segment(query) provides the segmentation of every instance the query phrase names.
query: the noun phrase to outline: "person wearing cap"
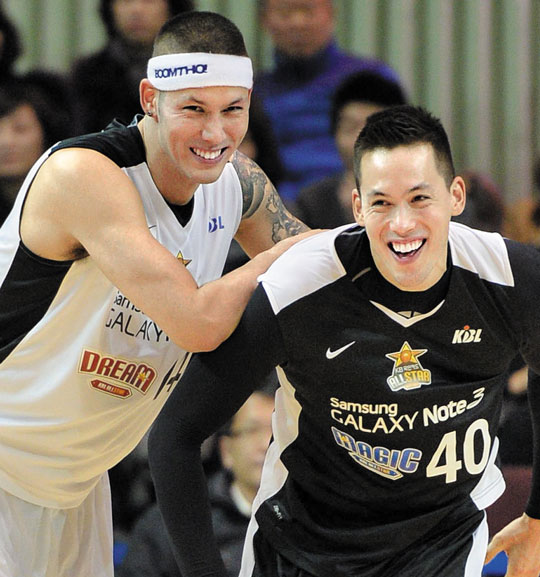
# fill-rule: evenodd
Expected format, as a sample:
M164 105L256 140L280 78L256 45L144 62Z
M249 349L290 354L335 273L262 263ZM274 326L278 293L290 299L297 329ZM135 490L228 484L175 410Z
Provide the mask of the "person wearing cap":
M0 230L0 479L0 576L5 577L113 577L112 533L107 472L138 444L183 374L193 352L213 349L233 331L261 273L299 237L308 228L286 211L271 182L254 162L236 151L247 128L253 69L239 29L220 14L193 11L175 16L160 29L148 67L148 77L140 82L140 98L144 113L127 126L115 122L100 133L75 137L58 143L43 154L30 171L15 201L14 209ZM220 279L231 239L236 238L252 260Z

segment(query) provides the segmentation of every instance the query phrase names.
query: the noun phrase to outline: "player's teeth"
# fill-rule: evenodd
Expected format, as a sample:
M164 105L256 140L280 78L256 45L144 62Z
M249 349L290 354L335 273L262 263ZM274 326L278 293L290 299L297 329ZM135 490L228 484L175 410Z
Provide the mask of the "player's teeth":
M407 253L416 250L421 246L422 242L421 240L416 240L418 241L414 241L406 243L392 243L393 249L397 252L403 253Z
M199 149L194 148L194 151L197 155L202 157L206 159L212 160L216 158L221 154L221 150L213 151L206 151Z

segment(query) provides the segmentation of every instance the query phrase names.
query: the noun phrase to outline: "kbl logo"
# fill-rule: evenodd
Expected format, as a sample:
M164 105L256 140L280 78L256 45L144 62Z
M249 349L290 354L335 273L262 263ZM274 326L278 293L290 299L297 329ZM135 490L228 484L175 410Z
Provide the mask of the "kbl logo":
M477 343L481 342L482 329L472 329L469 325L465 325L463 329L455 330L454 335L452 340L452 344L471 343Z
M197 64L190 66L183 66L172 68L169 67L165 68L160 68L155 70L155 78L166 78L186 75L191 74L202 74L206 73L208 68L207 64Z
M216 217L211 217L209 222L208 225L208 233L212 233L219 229L224 229L224 226L222 222L222 217L218 215L217 219Z

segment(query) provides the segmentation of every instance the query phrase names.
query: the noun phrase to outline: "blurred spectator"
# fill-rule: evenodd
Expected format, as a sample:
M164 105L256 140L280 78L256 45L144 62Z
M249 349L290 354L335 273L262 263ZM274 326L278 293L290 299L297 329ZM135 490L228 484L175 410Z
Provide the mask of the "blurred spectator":
M54 115L58 117L57 123L63 125L64 131L58 134L59 138L65 138L77 134L72 94L69 89L69 84L66 78L59 74L54 72L36 68L24 73L17 73L16 64L24 49L18 30L0 4L0 85L8 85L14 81L24 81L29 90L40 93L48 101L49 105L53 105Z
M505 217L505 208L504 199L502 194L498 187L488 175L477 171L468 170L463 172L462 174L466 187L466 203L465 208L462 214L452 219L456 221L478 229L490 232L503 232Z
M243 544L253 501L259 486L263 462L271 436L271 417L274 406L273 395L263 390L253 393L239 410L219 439L219 450L224 468L210 476L208 484L212 510L212 518L217 539L223 559L230 577L236 576L239 571ZM141 518L135 526L128 544L127 554L117 570L117 577L180 577L180 573L169 546L165 528L157 505L152 505Z
M310 185L300 191L292 212L311 228L333 228L353 221L352 206L352 191L356 187L353 169L353 148L357 137L369 115L385 108L406 103L406 97L400 85L396 81L388 79L375 72L369 71L362 71L351 74L339 85L332 98L330 117L330 126L343 166L343 170Z
M531 197L518 199L509 206L506 231L508 236L513 239L535 246L540 249L540 156L536 161L533 170L533 180L535 189Z
M100 0L99 12L108 36L108 42L101 51L78 60L73 67L71 78L82 126L82 132L93 132L103 130L115 117L128 124L136 114L142 112L139 100L139 82L146 74L146 66L151 54L154 37L165 21L175 14L194 9L193 0Z
M524 198L516 200L509 205L505 231L508 237L521 242L540 248L540 201L534 198Z
M70 135L69 117L57 110L56 101L53 94L30 81L13 77L9 82L0 82L0 223L3 223L12 206L18 191L31 167L43 152L59 140Z
M329 117L331 96L341 81L352 72L360 70L371 70L393 80L398 80L396 72L383 62L348 54L339 49L334 38L334 9L332 0L259 0L259 15L260 21L271 37L275 49L273 70L258 74L255 81L255 94L262 98L265 109L271 120L279 144L281 157L285 170L285 178L279 189L281 197L290 206L301 188L314 181L319 180L342 169L342 165L331 134Z

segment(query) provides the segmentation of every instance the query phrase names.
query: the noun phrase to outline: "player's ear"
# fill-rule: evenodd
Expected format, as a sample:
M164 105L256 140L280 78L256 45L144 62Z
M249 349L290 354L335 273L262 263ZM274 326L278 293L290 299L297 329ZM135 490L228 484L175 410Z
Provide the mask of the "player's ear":
M140 102L142 109L147 116L153 117L157 117L157 96L158 92L154 86L150 82L147 78L141 80L139 87L140 98Z
M361 226L365 226L362 208L361 193L355 188L352 192L352 205L354 218L357 223Z
M466 186L464 181L462 177L456 176L453 180L451 184L450 189L452 208L452 216L456 216L461 214L465 208L466 200Z

